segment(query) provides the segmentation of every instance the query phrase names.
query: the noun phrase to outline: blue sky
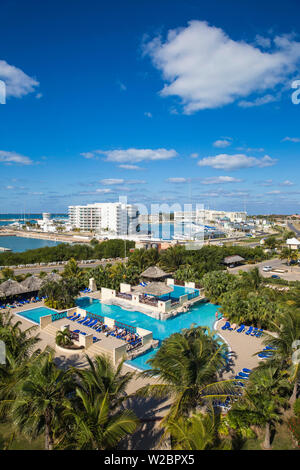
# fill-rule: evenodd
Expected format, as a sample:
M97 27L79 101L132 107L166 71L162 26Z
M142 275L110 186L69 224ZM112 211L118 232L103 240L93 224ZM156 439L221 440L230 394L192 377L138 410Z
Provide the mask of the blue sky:
M300 78L300 53L299 6L297 0L285 0L271 3L267 0L254 7L252 1L214 0L208 2L193 0L140 1L136 0L103 2L88 0L41 1L2 0L1 5L0 54L0 79L6 83L6 104L0 104L0 213L40 211L66 212L68 205L118 200L120 194L130 201L144 204L201 203L210 208L233 210L246 210L250 213L300 213L299 164L300 139L300 106L292 103L292 82Z

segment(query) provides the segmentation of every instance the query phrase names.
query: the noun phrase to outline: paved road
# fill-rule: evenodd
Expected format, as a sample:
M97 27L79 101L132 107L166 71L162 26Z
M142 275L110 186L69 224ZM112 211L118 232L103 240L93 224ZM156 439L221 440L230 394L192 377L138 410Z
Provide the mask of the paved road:
M287 224L289 229L295 232L297 236L300 236L300 231L295 228L293 224L288 222Z
M53 270L62 271L64 270L65 265L53 265L51 266L44 266L21 268L13 268L14 272L17 274L24 274L28 273L37 274L41 272L41 271L48 272L52 272ZM78 262L79 267L84 268L92 268L100 265L104 266L107 264L115 264L122 261L118 260L105 261L103 262L99 260L98 262L86 264Z
M269 260L258 263L254 265L252 264L244 265L233 268L229 268L228 271L235 274L239 272L239 270L245 271L249 271L255 267L258 267L261 275L264 277L269 278L275 274L284 280L293 281L297 280L300 281L300 266L293 265L291 266L287 266L284 261L277 258L275 259ZM261 269L265 266L270 266L275 269L282 269L286 271L285 273L266 272Z

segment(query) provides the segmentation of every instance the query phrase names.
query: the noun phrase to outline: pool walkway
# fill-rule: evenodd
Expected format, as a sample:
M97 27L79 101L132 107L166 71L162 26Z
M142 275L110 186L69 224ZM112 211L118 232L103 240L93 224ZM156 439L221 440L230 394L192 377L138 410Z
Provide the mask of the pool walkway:
M240 371L244 368L253 369L259 364L260 360L256 353L262 350L264 347L262 338L257 338L249 335L249 336L244 333L237 333L236 331L222 330L222 327L225 323L225 319L220 319L215 326L217 332L225 341L230 347L233 354L233 363L230 369L222 375L224 379L232 379Z

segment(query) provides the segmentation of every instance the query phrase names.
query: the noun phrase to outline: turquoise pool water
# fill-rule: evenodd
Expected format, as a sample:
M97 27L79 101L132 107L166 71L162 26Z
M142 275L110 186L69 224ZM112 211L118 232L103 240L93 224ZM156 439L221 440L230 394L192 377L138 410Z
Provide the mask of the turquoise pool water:
M138 311L131 311L125 310L118 306L102 304L97 300L84 297L77 300L77 305L90 312L96 314L109 317L132 326L138 326L153 332L153 338L161 341L176 332L180 331L184 328L189 328L193 323L197 326L207 326L212 330L215 320L215 314L219 306L207 303L200 303L192 307L190 311L168 320L162 321L154 319ZM152 350L144 354L131 361L127 361L128 364L141 369L148 369L149 365L145 362L155 354L156 350Z
M186 294L188 295L188 299L190 300L190 299L199 295L199 290L197 289L175 285L169 287L173 287L173 291L168 295L166 295L159 297L160 299L165 300L163 299L168 300L169 295L171 296L170 297L174 299L179 299L179 297Z
M39 321L40 317L41 317L55 313L55 311L45 307L34 308L36 309L27 310L22 312L18 312L18 316L19 315L36 323L39 324Z

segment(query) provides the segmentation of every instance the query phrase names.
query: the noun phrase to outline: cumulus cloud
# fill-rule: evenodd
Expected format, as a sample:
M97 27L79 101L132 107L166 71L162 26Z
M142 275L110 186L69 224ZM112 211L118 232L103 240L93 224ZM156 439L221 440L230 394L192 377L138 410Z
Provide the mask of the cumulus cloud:
M282 139L282 142L289 141L289 142L298 143L300 142L300 138L292 137L284 137L286 138Z
M185 183L190 181L190 179L182 177L171 177L167 179L166 178L166 182L173 183Z
M20 98L26 95L35 91L36 87L39 87L39 82L29 76L20 69L12 65L9 65L5 60L0 60L0 79L5 82L6 88L6 97L15 97Z
M198 162L198 166L208 166L216 169L227 170L234 170L246 168L257 167L262 168L272 166L278 161L267 155L260 159L255 157L248 156L244 154L238 154L232 155L224 154L220 154L215 156L211 156L204 158Z
M138 166L139 165L126 164L123 164L119 165L119 169L120 168L127 170L142 170L144 169Z
M161 71L165 84L160 93L162 97L177 96L181 98L185 114L190 114L203 109L211 109L224 106L257 93L265 95L258 101L254 101L255 105L261 105L272 100L270 91L285 84L297 68L300 58L300 42L294 41L291 36L276 36L273 40L273 47L267 51L262 50L259 46L248 44L244 41L232 40L222 29L214 27L203 21L194 20L189 22L187 27L169 30L165 41L160 36L144 43L144 54L150 56L155 67ZM263 41L258 38L261 47ZM268 41L264 38L264 47Z
M144 115L149 118L152 118L153 116L151 112L144 112Z
M199 154L195 152L193 153L192 154L191 152L190 157L194 159L199 157Z
M238 183L243 181L244 180L228 176L221 176L217 177L210 177L206 178L201 181L202 184L215 184L234 183Z
M22 155L15 152L3 151L0 150L0 163L10 164L14 164L27 165L33 164L32 160L28 157Z
M213 144L214 147L221 148L225 148L231 145L231 141L228 139L222 139L220 140L216 140Z
M106 161L121 163L137 163L142 161L146 161L167 160L175 157L179 154L173 149L168 150L163 148L155 149L144 149L130 148L123 150L119 149L106 151L98 150L97 149L96 153L106 156Z
M122 184L124 183L124 179L102 179L100 182L101 184L106 185L117 185Z
M80 154L82 156L87 159L91 159L95 158L95 154L92 152L84 152Z

